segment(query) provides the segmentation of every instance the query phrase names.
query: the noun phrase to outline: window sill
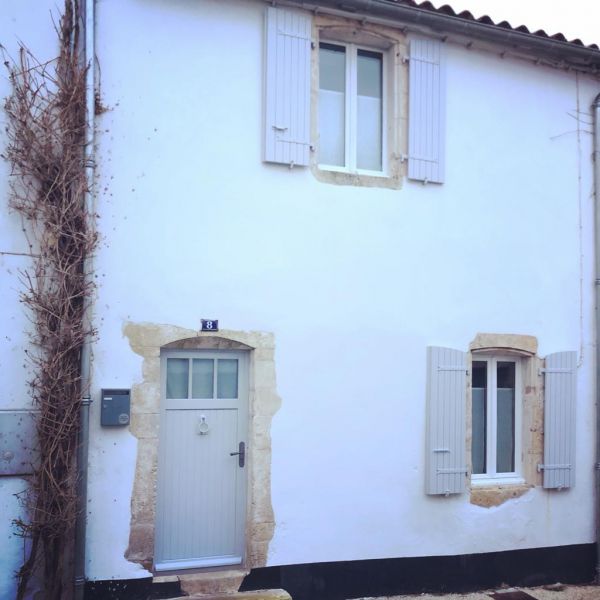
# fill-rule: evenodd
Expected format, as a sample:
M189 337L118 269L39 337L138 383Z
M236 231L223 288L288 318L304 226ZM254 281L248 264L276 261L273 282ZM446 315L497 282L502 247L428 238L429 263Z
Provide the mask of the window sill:
M389 178L390 176L387 172L383 171L375 171L356 169L358 170L353 170L343 167L334 166L318 164L317 168L322 171L327 172L340 173L345 174L356 177L368 177Z
M375 187L393 189L401 189L401 174L399 168L395 170L381 172L357 170L359 171L351 171L345 168L317 164L313 164L312 169L313 176L319 181L325 183L339 185L346 185L358 187Z
M489 508L498 506L510 500L513 500L527 493L533 486L527 484L521 479L521 483L509 483L505 480L498 482L498 479L489 479L484 482L478 483L475 485L471 482L470 503L483 508ZM518 478L513 478L514 482Z

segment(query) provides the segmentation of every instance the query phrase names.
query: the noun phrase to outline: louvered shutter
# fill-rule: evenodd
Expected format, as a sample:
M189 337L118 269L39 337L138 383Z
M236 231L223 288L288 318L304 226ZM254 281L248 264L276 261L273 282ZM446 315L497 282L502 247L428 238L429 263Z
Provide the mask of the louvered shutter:
M411 39L410 44L409 71L409 115L408 178L416 180L440 183L444 182L445 158L445 114L446 110L445 87L445 65L442 42L428 39Z
M426 468L426 494L447 494L463 493L465 487L466 471L465 420L466 376L466 353L453 349L437 347L427 347L427 416L426 449L427 453Z
M567 351L551 354L546 357L546 365L543 371L545 379L544 408L544 450L543 483L543 488L565 488L572 487L575 482L575 430L577 355L575 351Z
M266 79L264 161L294 165L308 165L310 144L310 90L311 18L308 14L280 8L268 7L266 15Z

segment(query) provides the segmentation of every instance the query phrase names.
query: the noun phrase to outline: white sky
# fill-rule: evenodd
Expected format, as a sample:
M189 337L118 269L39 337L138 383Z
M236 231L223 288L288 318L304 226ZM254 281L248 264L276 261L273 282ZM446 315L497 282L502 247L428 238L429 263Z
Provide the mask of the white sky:
M561 32L569 39L579 38L586 44L596 43L600 46L600 0L432 0L432 4L438 8L446 4L451 5L456 12L468 9L476 18L487 14L496 22L507 20L514 27L524 24L532 31L543 29L550 35Z

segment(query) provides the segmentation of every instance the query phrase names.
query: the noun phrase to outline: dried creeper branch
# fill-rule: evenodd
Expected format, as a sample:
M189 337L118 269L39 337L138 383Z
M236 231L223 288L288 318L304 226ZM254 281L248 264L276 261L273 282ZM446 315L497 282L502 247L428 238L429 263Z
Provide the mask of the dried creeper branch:
M86 129L85 84L86 69L81 65L79 42L79 0L65 0L64 11L57 29L60 51L57 59L42 64L22 45L17 62L7 62L12 91L4 106L8 119L6 158L11 166L11 186L10 207L25 219L32 241L32 267L21 276L24 290L20 298L28 310L33 327L28 357L35 370L30 391L37 416L36 424L39 464L34 469L29 488L23 499L28 512L28 521L17 521L21 536L31 538L31 552L18 573L18 599L23 598L35 569L41 565L45 599L50 600L67 600L72 596L74 531L77 507L77 448L79 429L79 412L82 395L80 369L81 349L87 337L93 334L85 320L85 305L93 290L84 270L84 261L94 250L96 239L91 215L87 214L84 199L88 189L84 151Z

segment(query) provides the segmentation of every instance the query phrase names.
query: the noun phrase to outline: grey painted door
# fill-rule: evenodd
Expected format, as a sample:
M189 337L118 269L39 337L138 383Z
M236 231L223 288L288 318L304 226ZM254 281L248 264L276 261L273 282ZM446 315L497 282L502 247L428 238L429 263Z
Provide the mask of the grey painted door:
M155 561L156 571L240 564L244 557L244 544L246 487L245 457L235 453L246 449L248 388L248 355L243 352L208 351L196 352L172 350L162 356L162 402L160 432Z

